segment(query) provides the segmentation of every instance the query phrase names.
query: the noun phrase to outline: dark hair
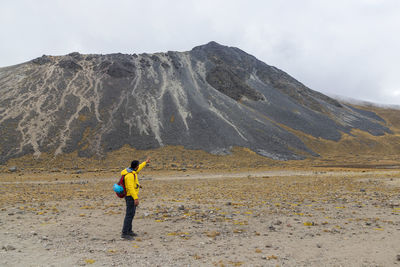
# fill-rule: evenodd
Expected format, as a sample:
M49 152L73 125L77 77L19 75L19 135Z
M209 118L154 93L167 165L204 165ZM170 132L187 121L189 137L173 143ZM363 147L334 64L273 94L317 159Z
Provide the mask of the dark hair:
M131 167L132 169L136 169L139 165L139 161L135 160L131 162Z

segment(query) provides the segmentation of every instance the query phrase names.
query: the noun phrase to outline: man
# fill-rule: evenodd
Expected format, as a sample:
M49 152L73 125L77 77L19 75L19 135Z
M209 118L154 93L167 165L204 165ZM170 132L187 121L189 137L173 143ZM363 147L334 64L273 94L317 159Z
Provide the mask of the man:
M126 204L126 213L123 226L121 237L128 240L132 240L134 236L138 235L132 231L132 222L135 215L136 208L139 204L139 200L138 195L140 186L137 173L138 174L150 161L149 157L147 160L139 165L139 161L135 160L131 162L130 168L124 169L121 173L122 176L125 176L124 181L125 182L126 194L125 198Z

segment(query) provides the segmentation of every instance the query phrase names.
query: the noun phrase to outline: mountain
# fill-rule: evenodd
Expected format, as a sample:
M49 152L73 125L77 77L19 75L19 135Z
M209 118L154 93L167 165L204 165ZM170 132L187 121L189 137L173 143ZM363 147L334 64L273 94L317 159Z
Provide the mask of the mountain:
M310 89L281 70L265 63L237 48L224 46L213 41L186 52L173 52L149 54L133 54L83 55L75 52L64 56L44 56L25 63L0 69L0 164L9 159L29 154L51 153L55 155L77 151L79 156L88 157L101 155L118 149L127 144L138 149L151 149L169 145L181 145L188 149L199 149L218 154L228 153L233 146L247 147L259 154L274 159L287 160L319 155L302 141L298 133L324 140L339 141L344 133L351 135L355 129L377 136L391 133L384 120L372 111L363 110L349 104L345 104Z

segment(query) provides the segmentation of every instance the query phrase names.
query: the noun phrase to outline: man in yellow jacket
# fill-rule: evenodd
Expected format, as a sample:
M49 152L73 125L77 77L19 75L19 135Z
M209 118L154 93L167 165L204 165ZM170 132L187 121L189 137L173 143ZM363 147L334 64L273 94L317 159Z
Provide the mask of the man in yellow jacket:
M150 159L147 159L146 161L140 164L137 160L132 161L130 168L124 169L121 173L122 176L125 176L124 181L125 182L126 194L125 198L126 204L126 213L123 226L121 237L125 239L131 240L137 234L132 231L132 222L136 212L136 208L139 204L139 200L138 195L140 186L138 178L138 174L146 165L146 164L150 162Z

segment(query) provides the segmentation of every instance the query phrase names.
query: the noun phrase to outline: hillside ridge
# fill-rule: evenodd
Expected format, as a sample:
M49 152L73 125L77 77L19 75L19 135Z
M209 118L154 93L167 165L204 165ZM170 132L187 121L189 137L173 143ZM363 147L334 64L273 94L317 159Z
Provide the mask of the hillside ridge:
M290 130L299 131L316 138L335 141L340 140L343 134L350 134L355 128L377 137L391 133L384 120L375 113L342 103L307 87L286 73L257 59L238 48L220 45L214 41L185 52L177 52L132 54L84 55L76 52L63 56L43 56L28 62L0 69L0 136L0 163L29 153L38 157L44 152L56 155L77 151L79 156L90 157L117 150L126 145L139 149L153 149L169 145L174 146L181 145L188 149L198 149L217 154L227 154L235 146L249 148L259 154L277 160L301 159L318 155Z

